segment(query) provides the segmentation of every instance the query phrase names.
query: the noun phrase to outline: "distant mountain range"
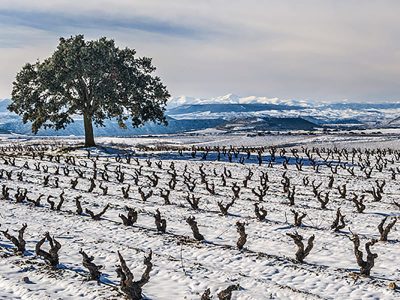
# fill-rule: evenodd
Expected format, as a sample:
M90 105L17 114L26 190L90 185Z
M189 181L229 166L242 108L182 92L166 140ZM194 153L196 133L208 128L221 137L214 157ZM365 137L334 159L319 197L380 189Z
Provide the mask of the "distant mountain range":
M188 105L192 105L199 104L197 105L214 104L268 104L275 105L294 106L298 106L305 107L314 105L313 101L296 100L282 100L278 98L259 97L255 96L242 97L232 94L227 94L227 95L211 98L199 98L184 96L175 97L170 100L168 104L170 108L178 106Z
M298 110L303 108L300 106L292 106L281 104L226 104L221 104L218 103L214 104L189 104L171 108L166 111L170 115L175 115L195 113L205 112L216 113L226 113L249 112L254 112L276 110L282 111L287 110Z
M319 127L318 125L302 118L290 117L286 118L266 117L259 118L253 117L249 117L245 118L239 118L231 120L219 126L218 129L222 130L231 131L259 132L272 131L302 130L309 131L313 130Z
M184 96L173 98L169 104L167 113L172 117L176 119L183 119L202 118L207 119L222 118L226 120L234 119L239 117L244 118L254 117L301 118L321 126L340 127L383 127L392 126L399 123L390 121L400 116L400 102L375 102L371 103L359 102L361 103L344 101L334 103L298 100L284 100L273 98L251 96L247 97L239 97L233 94L229 94L224 96L208 99L202 99Z
M124 136L141 135L164 134L170 134L207 129L216 127L226 122L226 121L220 118L210 119L187 119L177 120L168 116L167 115L168 126L159 125L154 123L148 123L143 126L138 128L134 128L128 124L127 129L123 129L119 127L116 121L112 120L105 120L105 127L94 128L95 136ZM17 115L8 111L7 107L11 102L11 100L6 99L4 100L0 100L0 133L10 133L26 135L32 135L30 123L23 124L22 119ZM63 130L56 131L52 129L40 129L37 135L46 136L53 136L55 135L68 136L72 135L77 136L84 136L83 119L77 118Z
M258 97L254 96L244 97L229 94L221 97L205 99L184 96L173 98L168 104L166 113L169 125L165 126L149 123L139 128L128 127L128 129L121 129L114 120L107 120L104 127L96 128L94 133L98 136L122 136L168 134L196 131L213 128L229 132L236 131L256 132L260 131L285 130L311 130L322 127L357 128L400 127L400 102L376 103L319 103L311 101L293 100L281 100L276 98ZM6 99L0 101L0 133L10 133L27 135L31 134L30 124L23 124L20 117L8 111L7 107L11 101ZM82 120L78 118L64 130L56 131L48 129L39 131L39 135L60 135L67 136L71 135L80 136L84 134Z

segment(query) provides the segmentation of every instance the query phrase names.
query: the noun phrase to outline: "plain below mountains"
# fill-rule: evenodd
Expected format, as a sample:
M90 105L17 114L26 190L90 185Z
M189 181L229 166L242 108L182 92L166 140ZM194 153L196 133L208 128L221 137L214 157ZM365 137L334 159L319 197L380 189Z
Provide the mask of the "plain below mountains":
M169 134L190 132L213 128L228 132L247 132L301 130L312 130L323 127L360 128L389 126L394 127L400 126L399 118L400 112L400 103L334 103L322 104L300 101L283 101L261 97L240 97L230 94L210 100L200 100L186 97L173 99L166 112L168 123L168 127L150 122L139 128L134 128L130 126L126 129L121 129L114 120L106 120L105 127L95 128L95 135L100 136L124 136ZM0 100L0 133L7 133L31 135L31 128L29 123L23 124L21 118L7 110L10 100ZM39 131L38 135L49 136L57 135L66 136L80 136L84 135L83 124L81 118L76 118L73 123L68 125L64 130L55 131L50 129L43 129Z
M244 131L293 130L297 129L310 130L314 129L316 125L308 121L301 118L282 118L270 117L255 118L250 115L258 111L275 110L301 109L299 107L289 107L285 105L261 104L200 104L198 105L186 105L167 110L167 116L168 126L165 126L153 123L148 123L138 128L134 128L128 125L128 129L121 129L115 120L107 120L104 127L95 128L95 135L100 136L121 136L144 135L170 134L197 131L211 128L215 128L226 131ZM9 112L7 109L10 100L2 100L0 103L0 133L9 133L27 135L32 135L30 123L24 124L19 116ZM43 136L52 136L56 135L67 136L80 136L84 135L83 122L80 118L76 118L73 123L69 124L65 129L57 131L50 129L40 129L38 135ZM244 113L248 115L238 118L225 118L220 115L213 118L204 118L200 117L201 114L209 111L216 113ZM181 116L185 114L190 114L189 118L176 118L170 116L177 115Z

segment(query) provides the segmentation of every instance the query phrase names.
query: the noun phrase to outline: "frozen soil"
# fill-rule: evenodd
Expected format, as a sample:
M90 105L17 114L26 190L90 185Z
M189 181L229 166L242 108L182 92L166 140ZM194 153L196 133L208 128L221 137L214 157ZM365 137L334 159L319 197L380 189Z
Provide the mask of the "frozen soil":
M258 166L256 150L248 157L243 150L229 162L228 155L221 153L220 162L213 151L203 160L201 149L193 156L189 150L179 155L177 151L137 151L133 141L125 140L126 147L121 151L116 148L91 149L91 156L87 157L87 150L61 151L57 143L75 143L74 139L49 143L49 139L39 140L30 139L16 142L4 137L0 169L2 173L1 184L10 189L8 199L1 199L0 228L16 236L23 223L27 223L25 234L26 250L23 256L14 254L14 245L0 234L0 299L119 299L123 297L115 270L119 263L117 251L121 252L137 281L145 269L143 258L151 249L153 253L153 266L149 282L142 287L145 299L199 299L207 287L216 300L216 294L232 284L240 284L240 290L232 292L232 299L395 299L400 297L399 291L388 288L390 282L400 283L400 236L397 223L390 232L388 242L377 242L371 250L378 255L369 278L359 277L353 244L350 240L351 232L359 234L365 259L364 243L372 239L379 239L378 225L385 216L390 220L400 216L400 210L392 201L399 201L398 177L393 179L391 169L400 168L400 157L397 151L387 151L383 154L359 152L353 161L336 151L327 158L327 151L335 147L327 137L294 137L289 141L276 139L278 146L287 142L298 147L298 152L276 153L276 159L270 165L271 154L265 149L262 166ZM47 231L61 243L60 264L54 269L35 253L35 246ZM298 232L305 240L315 234L314 248L301 264L295 260L296 245L286 233ZM100 283L86 280L88 270L83 267L80 249L94 256L94 263L103 266ZM311 155L320 166L317 172L299 145L319 145L321 139L326 147L320 158L314 150ZM77 215L74 198L81 196L82 206L97 213L110 203L109 208L99 221L93 220L87 213ZM127 213L126 206L137 209L139 220L132 226L124 226L119 215ZM291 207L282 185L284 172L290 180L291 187L296 186L295 204ZM235 182L240 188L240 194L226 216L221 214L218 205L230 202L234 194L231 189ZM321 184L318 191L329 192L329 201L326 209L322 209L313 192L312 184ZM245 223L247 241L242 250L237 250L236 243L239 236L235 228L238 221ZM259 187L263 172L268 174L268 190L262 202L251 190ZM40 207L25 200L17 204L14 196L18 189L26 189L28 199L35 199L44 194ZM196 241L186 220L190 215L195 217L200 231L205 237L204 241ZM341 231L335 232L330 228L339 206L347 224ZM168 224L164 234L157 231L153 218L157 208ZM366 210L359 214L351 200L354 194L365 195ZM57 204L63 191L66 200L59 211L51 210L46 198L51 194ZM386 183L381 201L375 201L369 191L377 186L377 181ZM201 146L223 143L232 144L233 138L216 137L202 140ZM294 227L291 209L308 214L300 227ZM253 213L256 201L268 211L266 219L260 222ZM371 167L385 163L381 171L374 168L369 179L365 174L363 166L368 159ZM199 209L194 210L185 199L188 194L200 198ZM215 195L207 190L201 178L201 168L207 181L215 185ZM382 147L390 147L391 139L387 137L374 138L373 143L383 142ZM173 165L177 175L177 184L173 190L169 187ZM169 189L171 205L165 205L160 192ZM185 184L184 175L197 183L193 191ZM153 195L144 202L140 196L139 187L146 193L152 191ZM337 139L338 144L356 144L357 140L348 140L344 137ZM339 163L332 188L328 189L329 178ZM94 191L89 192L90 181L97 169ZM128 199L123 197L121 188L131 186ZM246 187L242 184L250 169L253 174ZM337 188L347 186L347 195L342 198ZM117 180L118 169L125 174L123 183ZM117 142L101 138L101 142L106 146ZM131 149L133 157L129 160L122 154ZM296 165L296 157L303 158L301 170ZM71 186L71 178L79 180L75 190ZM109 188L107 195L103 195L100 184ZM188 138L180 144L192 145L192 138ZM367 136L360 140L367 149ZM285 169L283 164L285 157L290 159ZM101 177L104 172L109 175L108 181ZM159 177L157 185L152 184L155 176ZM354 167L354 176L347 170ZM49 174L49 184L43 184ZM10 180L5 173L12 171ZM255 146L266 142L257 140ZM59 163L53 158L59 154ZM66 157L75 157L75 163Z

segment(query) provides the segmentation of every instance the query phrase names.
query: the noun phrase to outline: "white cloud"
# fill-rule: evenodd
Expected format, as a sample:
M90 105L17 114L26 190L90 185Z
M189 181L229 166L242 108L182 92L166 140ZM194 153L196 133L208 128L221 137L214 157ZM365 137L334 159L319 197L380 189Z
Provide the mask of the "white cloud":
M322 99L333 100L347 98L351 100L399 99L400 58L399 21L400 2L396 1L316 0L296 1L292 0L266 1L257 0L239 1L216 0L194 1L173 0L143 1L122 0L118 1L93 0L81 1L40 1L2 0L0 6L0 24L9 23L8 28L0 27L0 63L2 70L0 77L0 97L7 97L10 91L12 78L23 63L37 57L45 58L55 47L59 36L83 33L89 38L104 36L115 38L119 45L137 48L139 55L152 56L159 72L173 95L185 94L200 97L207 97L232 92L242 95L257 95L284 98ZM12 13L16 17L22 10L26 19L23 28L16 18L12 20L6 18L7 13ZM88 18L76 24L63 24L62 20L77 18ZM118 25L118 20L126 20L125 26ZM108 20L102 27L99 19ZM37 14L43 14L46 18L39 19ZM169 26L170 30L161 30L163 26ZM38 21L41 25L40 30L35 26ZM58 15L59 22L53 26Z

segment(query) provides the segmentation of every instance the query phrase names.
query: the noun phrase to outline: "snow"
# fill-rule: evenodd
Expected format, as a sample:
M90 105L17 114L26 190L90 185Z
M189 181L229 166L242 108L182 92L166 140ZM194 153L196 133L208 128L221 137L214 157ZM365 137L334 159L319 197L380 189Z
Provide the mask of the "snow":
M222 118L228 120L243 117L309 117L317 119L321 122L330 124L335 121L350 120L347 125L351 125L351 120L356 120L364 125L374 127L398 127L399 123L397 119L400 114L400 102L355 102L355 103L344 101L329 102L325 101L317 101L310 99L282 99L274 97L256 96L239 96L231 93L227 95L210 98L199 98L183 96L172 98L168 103L168 108L173 108L179 106L197 104L195 105L216 104L261 104L284 105L285 109L278 108L274 109L269 108L263 111L233 112L229 111L219 112L202 111L186 113L175 114L171 112L170 116L176 119L211 119Z
M230 93L225 95L221 96L214 97L208 98L199 98L187 96L180 96L174 97L167 103L169 108L175 107L183 105L202 104L269 104L297 106L307 107L314 103L313 101L289 99L280 99L275 97L271 98L263 96L247 96L243 97Z
M308 146L349 148L356 147L368 148L387 147L400 150L398 132L389 131L384 134L347 135L342 132L335 135L274 135L255 137L243 135L226 135L203 131L201 136L184 135L134 138L102 138L97 141L105 147L91 150L93 155L100 155L96 163L99 171L109 168L110 182L106 182L98 175L94 192L88 192L93 163L84 149L77 149L67 153L58 149L82 141L80 137L62 138L16 138L5 135L0 137L1 145L53 145L46 153L76 156L77 166L70 165L62 158L60 164L55 161L34 159L17 148L7 151L7 155L16 155L16 166L0 161L0 169L13 170L12 180L1 178L1 183L10 188L11 200L1 200L0 220L1 228L14 235L24 222L28 224L25 234L27 249L24 257L14 255L11 242L0 235L0 299L121 299L115 270L118 263L117 249L121 252L137 281L144 270L143 257L151 248L153 252L153 266L149 282L142 288L146 299L199 299L206 288L210 288L215 300L217 293L231 284L240 284L241 290L233 292L233 299L399 299L399 292L388 289L389 282L400 283L399 250L400 236L397 223L390 233L388 242L379 242L371 248L378 255L370 277L355 280L350 274L359 270L353 252L353 243L348 239L349 229L360 235L362 245L372 238L379 238L377 226L384 216L400 216L399 210L391 203L398 200L399 188L398 179L392 180L389 168L400 167L400 161L392 154L388 154L388 165L382 173L374 171L368 180L358 166L355 177L340 167L333 187L346 183L349 196L345 199L340 198L336 188L330 190L330 200L327 210L322 210L313 195L311 187L304 186L302 180L307 175L311 181L327 183L332 170L324 164L317 174L306 160L302 171L297 170L293 156L286 171L282 165L282 159L278 158L272 169L266 166L270 154L265 153L264 164L259 167L254 154L243 165L237 162L242 153L230 163L224 155L219 162L213 152L203 161L200 150L194 159L188 150L180 156L175 150L143 151L138 146L177 146L181 147L227 145L298 147L300 156L305 156L300 146ZM59 269L51 270L42 258L35 256L35 246L48 230L61 244ZM44 199L40 208L27 203L16 203L13 197L18 187L28 189L28 198L35 199L41 194L58 196L64 189L66 200L60 211L52 211ZM363 214L357 213L349 197L352 193L360 194L384 179L386 184L382 202L374 202L368 194L365 201L367 208ZM250 189L258 186L262 170L268 173L270 187L264 201L259 204L268 210L266 221L258 221L254 216L254 204L257 199ZM315 245L302 265L293 260L296 247L286 233L295 231L307 238L315 234ZM87 270L82 266L81 249L94 256L94 262L103 266L101 284L84 280ZM185 166L193 178L197 178L196 196L201 197L200 210L192 210L185 199L187 188L181 179ZM100 211L108 202L111 206L99 222L76 214L74 198L82 194L82 206L96 212ZM159 189L168 187L170 165L173 161L178 175L178 183L170 198L172 205L164 205ZM235 181L242 187L240 196L225 217L220 214L217 201L229 202L233 194L231 188ZM281 182L284 171L296 187L295 206L289 207ZM133 227L123 226L118 215L124 213L126 204L139 212L138 221ZM243 251L236 250L237 233L235 223L244 220L248 237ZM190 215L195 216L201 233L205 236L206 242L195 241L185 220ZM329 229L339 206L346 217L346 226L341 232L335 233ZM167 234L159 234L155 228L153 215L157 207L167 222ZM141 199L132 177L141 166L139 184L145 191L154 190L154 195L145 202ZM208 180L216 184L216 195L211 195L200 182L199 165L204 167ZM293 228L290 207L307 214L302 227ZM116 162L114 156L132 150L139 163ZM35 170L34 162L49 166L50 184L43 187L44 172ZM85 178L80 178L76 190L71 189L70 180L76 177L74 167L85 171ZM113 171L120 165L127 180L122 184L117 181ZM71 171L70 175L53 175L57 166L68 166ZM232 172L232 177L227 179L227 186L222 186L221 175L225 167ZM243 187L242 181L250 168L255 173L247 188ZM152 187L148 178L155 172L161 179L156 187ZM131 187L129 200L122 197L121 188L129 183ZM103 195L97 185L101 182L109 188L108 195ZM17 180L17 173L23 171L23 181ZM55 177L59 178L59 188L54 185ZM162 169L154 164L162 160ZM31 283L25 283L22 277L28 277ZM153 162L150 167L145 159ZM29 169L23 167L27 161Z

